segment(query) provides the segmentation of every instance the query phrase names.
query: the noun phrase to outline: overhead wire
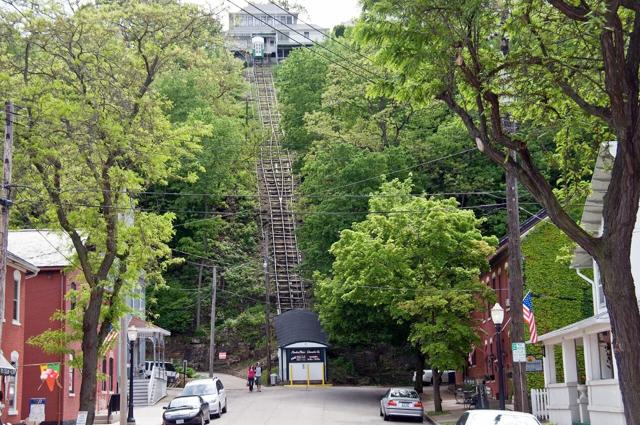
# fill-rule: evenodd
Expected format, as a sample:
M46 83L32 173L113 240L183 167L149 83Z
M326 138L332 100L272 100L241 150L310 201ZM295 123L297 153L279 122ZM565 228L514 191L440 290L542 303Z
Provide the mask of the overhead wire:
M364 59L375 65L375 62L369 57L363 54L357 49L353 49L353 47L345 44L341 42L338 38L333 36L329 33L325 32L311 24L302 20L298 15L297 19L298 21L329 38L333 41L342 46L348 49L350 49ZM269 0L270 3L277 7L281 10L293 16L290 11L287 10L277 3L272 0Z
M370 79L370 78L359 73L339 62L337 62L330 57L323 53L308 46L303 44L302 46L307 49L322 57L332 63L344 69L349 72L362 78L374 84L376 82ZM256 15L250 12L246 9L240 6L232 0L225 0L228 2L237 7L241 10L263 23L267 26L273 29L282 35L286 35L283 31L263 20Z
M280 22L284 26L291 30L295 33L310 41L315 45L329 52L340 59L348 63L352 66L358 66L354 63L340 54L333 51L323 44L318 42L310 37L290 26L286 23L279 21L276 16L270 14L262 9L254 3L247 1L247 3L258 10L265 15L274 19L274 22ZM379 79L384 80L384 78L376 73L368 69L364 68L360 68L368 73L374 77ZM373 81L370 82L374 83Z

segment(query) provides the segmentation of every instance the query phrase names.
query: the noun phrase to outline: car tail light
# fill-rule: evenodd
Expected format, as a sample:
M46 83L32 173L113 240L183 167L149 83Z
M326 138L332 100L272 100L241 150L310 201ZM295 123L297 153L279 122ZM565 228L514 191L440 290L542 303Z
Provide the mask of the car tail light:
M387 404L389 406L397 406L397 402L394 400L389 400Z
M422 402L420 401L414 403L414 407L418 407L422 408L423 406Z

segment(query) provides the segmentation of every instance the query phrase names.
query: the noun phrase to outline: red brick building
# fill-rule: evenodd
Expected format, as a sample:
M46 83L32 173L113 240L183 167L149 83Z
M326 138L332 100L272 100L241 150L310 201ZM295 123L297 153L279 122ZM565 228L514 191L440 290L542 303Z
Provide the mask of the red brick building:
M7 369L12 369L11 374L2 376L0 388L4 394L3 402L5 406L1 419L3 423L9 422L14 423L19 422L23 414L22 407L23 396L22 389L24 383L25 355L24 357L25 321L27 316L26 299L26 286L28 279L32 278L38 271L37 267L9 251L7 258L7 263L5 293L5 298L2 341L0 341L0 349L2 357L0 360Z
M468 360L468 366L465 377L479 383L484 381L490 389L493 396L498 398L498 367L496 329L491 319L490 310L492 306L487 304L484 310L473 313L473 317L480 323L477 333L480 345L472 348ZM505 236L501 241L495 253L488 258L490 270L481 276L481 281L491 288L495 292L496 300L505 310L503 325L503 330L501 334L507 393L507 398L511 391L512 367L512 355L510 333L510 323L511 313L509 296L508 249L508 240ZM520 229L521 239L538 223L546 217L546 212L541 211L522 223Z
M51 319L56 311L67 312L75 306L74 291L80 287L80 274L70 268L73 248L69 239L62 233L43 230L23 230L9 232L9 248L38 267L40 273L29 279L23 289L29 314L25 319L21 339L24 343L24 366L20 375L21 380L20 419L28 419L30 408L30 400L34 398L45 398L45 425L74 424L79 410L79 394L81 382L80 371L71 366L72 354L47 354L39 347L26 343L29 338L39 335L48 330L57 330L70 331L68 323ZM109 396L118 391L117 378L117 358L115 354L116 340L113 348L108 352L97 367L108 378L104 381L98 382L97 397L98 410L105 409ZM40 379L40 364L56 363L60 364L60 376L52 391Z

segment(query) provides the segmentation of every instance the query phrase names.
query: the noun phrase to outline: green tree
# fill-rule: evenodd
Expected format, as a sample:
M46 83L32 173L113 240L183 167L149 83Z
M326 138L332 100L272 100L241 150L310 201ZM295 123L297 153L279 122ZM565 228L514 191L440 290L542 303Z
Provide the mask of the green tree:
M614 339L615 351L627 424L640 424L640 375L635 358L640 348L640 316L631 267L631 242L640 200L640 134L636 129L640 114L640 5L637 1L617 0L570 1L562 0L522 0L511 2L495 0L381 0L365 0L359 38L380 48L377 56L393 76L380 90L390 95L422 105L438 98L464 122L468 133L481 152L498 165L517 174L519 180L547 211L551 221L595 259L601 272ZM603 235L589 235L573 220L531 153L532 136L527 132L512 133L505 125L507 117L537 128L558 129L558 159L565 164L563 183L568 190L580 187L580 182L603 140L617 139L617 154L612 166L611 179L603 205ZM569 128L577 123L598 126L598 137L581 140ZM517 159L510 158L509 151L517 153ZM562 131L571 135L563 138Z
M471 211L460 210L455 199L440 200L411 196L411 180L401 182L397 180L383 184L380 192L371 198L366 219L341 232L339 241L332 246L331 252L335 257L331 276L320 280L318 307L323 321L335 322L336 318L331 316L335 305L346 302L372 309L371 314L380 313L380 318L391 317L398 324L408 326L410 343L423 353L435 372L434 385L435 409L442 410L439 388L441 370L463 366L470 346L476 339L472 312L482 308L483 298L491 292L479 280L480 271L487 268L487 257L497 242L496 237L483 237L478 227L479 221ZM370 336L369 329L361 329Z
M13 3L0 9L0 25L3 35L0 62L2 89L20 101L25 118L17 129L16 166L18 183L30 187L16 196L20 214L28 220L39 215L39 224L56 223L72 240L75 251L74 259L84 278L78 310L81 318L82 383L80 391L80 410L89 411L88 423L92 425L94 417L98 357L108 332L126 310L123 297L130 293L143 274L148 284L160 284L170 251L166 243L171 239L173 214L155 214L136 210L137 193L155 183L166 182L170 175L180 174L181 159L192 157L199 148L198 137L209 132L210 127L193 122L179 126L173 125L163 112L165 101L155 89L156 79L179 63L210 64L204 48L215 41L219 26L201 8L170 2L161 3L132 1L124 3L86 4L66 7L50 2Z

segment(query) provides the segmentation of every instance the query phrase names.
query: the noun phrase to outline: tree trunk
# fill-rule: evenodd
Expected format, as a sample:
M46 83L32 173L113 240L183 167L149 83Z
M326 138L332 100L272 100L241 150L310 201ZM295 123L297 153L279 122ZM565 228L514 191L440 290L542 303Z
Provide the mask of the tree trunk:
M508 224L508 240L509 292L511 327L510 338L512 342L524 342L524 322L522 310L523 288L521 241L519 217L519 209L517 193L517 179L515 171L508 166L506 171ZM526 364L521 362L513 362L513 372L514 410L522 412L529 412L528 399L528 390L526 370Z
M87 411L88 415L87 420L87 425L93 425L96 407L97 372L98 362L98 329L102 299L102 291L96 288L92 288L89 303L83 315L83 334L81 346L83 355L82 362L82 378L80 392L80 400L79 411Z
M423 383L422 378L425 365L425 359L422 353L418 351L416 356L415 375L414 389L420 394L424 393L423 392Z
M612 250L606 250L605 256L609 257L598 261L600 268L604 291L612 329L612 348L617 364L615 373L618 380L624 406L626 421L628 425L640 425L640 392L637 387L640 382L640 368L638 368L638 353L640 353L640 313L637 302L633 277L631 271L630 244L626 246L614 242Z
M434 408L435 412L442 412L442 400L440 392L440 387L441 381L442 371L436 369L432 369L433 391L434 404Z

